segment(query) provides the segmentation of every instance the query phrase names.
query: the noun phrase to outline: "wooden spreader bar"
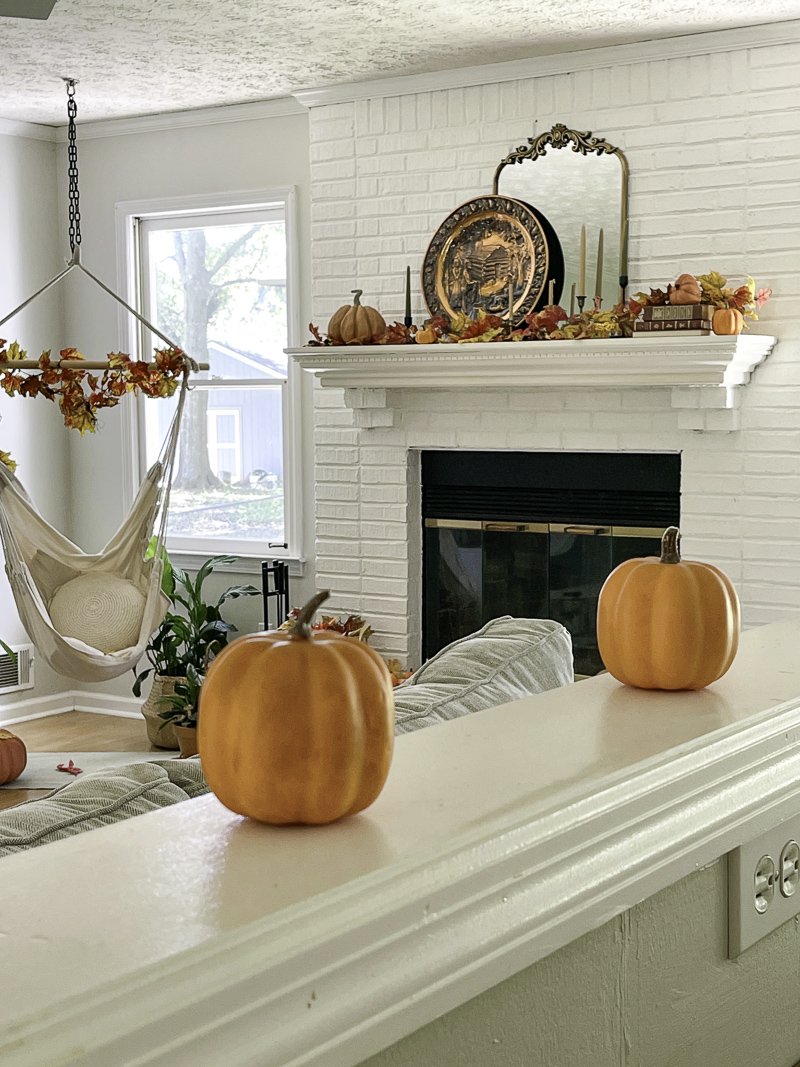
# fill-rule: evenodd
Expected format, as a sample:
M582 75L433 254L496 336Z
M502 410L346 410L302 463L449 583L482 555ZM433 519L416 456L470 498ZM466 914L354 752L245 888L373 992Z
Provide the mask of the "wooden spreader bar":
M53 369L88 370L92 371L97 370L120 369L111 366L109 361L69 360L51 359L49 367ZM44 370L38 360L9 360L0 362L0 373L8 369L23 370ZM211 366L207 363L201 363L197 365L199 371L208 371ZM157 368L157 363L147 363L148 368Z

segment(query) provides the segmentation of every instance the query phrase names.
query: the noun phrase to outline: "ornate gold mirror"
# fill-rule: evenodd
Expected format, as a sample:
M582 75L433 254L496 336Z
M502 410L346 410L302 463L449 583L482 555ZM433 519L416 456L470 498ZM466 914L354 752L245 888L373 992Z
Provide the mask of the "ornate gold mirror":
M574 131L559 123L543 134L528 139L528 145L517 148L501 161L494 175L494 193L519 200L547 219L558 235L564 255L564 285L560 305L569 311L573 284L576 297L586 296L586 308L591 308L599 287L603 308L610 308L621 300L627 287L628 201L628 162L622 150L588 132ZM585 252L582 256L582 228L585 228ZM585 284L581 285L581 260ZM572 148L567 152L547 150Z

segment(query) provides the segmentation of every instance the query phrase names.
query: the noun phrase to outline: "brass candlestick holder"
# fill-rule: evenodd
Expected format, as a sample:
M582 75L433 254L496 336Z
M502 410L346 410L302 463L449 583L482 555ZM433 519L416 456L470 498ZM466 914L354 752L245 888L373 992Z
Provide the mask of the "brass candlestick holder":
M576 298L579 308L580 313L584 312L583 311L586 300L586 294L582 295L577 295Z

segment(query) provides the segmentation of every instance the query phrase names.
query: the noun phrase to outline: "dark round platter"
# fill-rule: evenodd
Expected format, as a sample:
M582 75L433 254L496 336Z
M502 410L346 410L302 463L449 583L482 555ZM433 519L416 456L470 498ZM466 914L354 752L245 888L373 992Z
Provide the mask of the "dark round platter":
M462 313L474 318L478 310L505 318L509 315L509 284L513 282L513 318L517 320L547 303L549 280L554 280L554 303L560 298L564 276L563 256L556 232L540 212L521 201L497 195L487 195L470 200L451 213L442 223L428 246L422 266L422 292L431 315L443 314L451 319Z

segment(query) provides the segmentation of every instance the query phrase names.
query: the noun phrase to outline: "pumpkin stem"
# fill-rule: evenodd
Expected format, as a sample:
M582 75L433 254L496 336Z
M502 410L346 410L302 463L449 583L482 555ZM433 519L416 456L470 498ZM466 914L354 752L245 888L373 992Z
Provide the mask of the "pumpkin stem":
M310 640L312 636L311 626L315 613L323 602L329 598L330 590L325 590L317 593L302 607L289 632L290 636L306 640Z
M676 564L681 562L680 547L680 531L678 527L672 526L665 530L661 542L661 552L660 563Z
M363 292L364 291L360 289L351 291L354 295L354 299L353 306L356 307L362 306L360 304L360 298Z

